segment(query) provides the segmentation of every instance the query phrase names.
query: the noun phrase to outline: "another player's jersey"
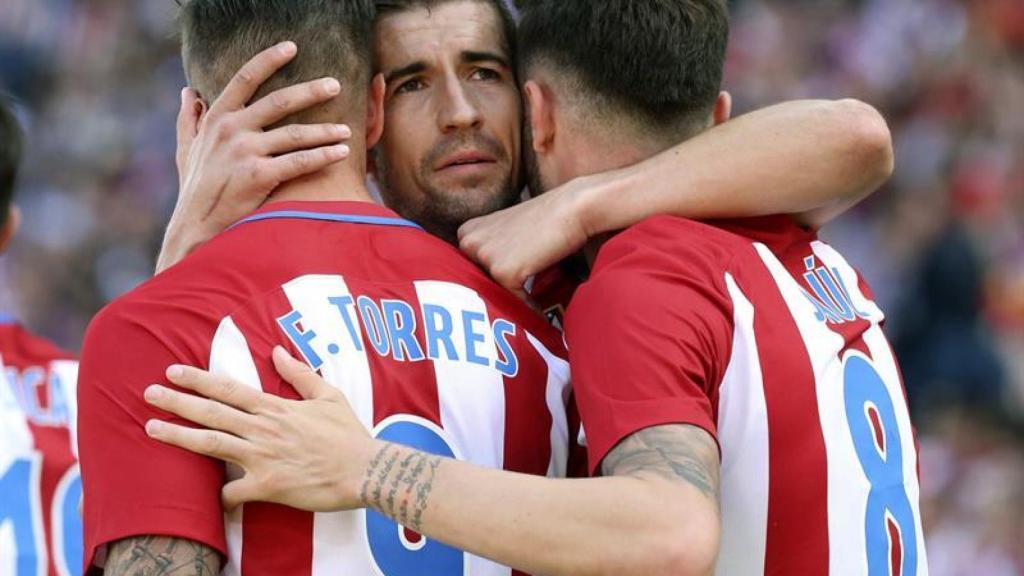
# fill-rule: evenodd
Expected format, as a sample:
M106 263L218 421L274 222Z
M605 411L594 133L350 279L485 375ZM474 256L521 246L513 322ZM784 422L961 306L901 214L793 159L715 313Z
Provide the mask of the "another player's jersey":
M919 507L918 456L898 366L881 328L884 317L863 280L835 250L783 216L712 225L662 216L647 221L617 236L602 249L590 281L580 288L568 312L566 327L574 380L592 465L596 470L604 456L622 439L649 426L684 423L702 427L717 438L722 453L721 478L722 541L717 573L724 576L787 575L923 576L928 573Z
M143 402L141 393L173 363L198 365L276 395L295 398L295 391L278 377L269 358L274 345L285 345L345 392L355 412L375 436L484 466L540 475L564 476L568 447L566 404L569 395L568 370L560 335L541 317L489 279L451 247L377 205L342 202L273 204L209 243L180 264L105 309L89 329L83 354L80 398L87 557L91 562L106 543L138 534L167 534L201 542L227 554L226 574L266 575L508 575L512 570L423 538L372 511L314 514L268 504L249 504L223 518L219 498L225 470L219 463L149 440L142 429L147 419L161 416Z
M78 365L71 355L27 331L7 317L0 319L0 471L0 576L67 576L81 573L82 549L82 526L79 510L81 484L74 454L71 430L75 412L75 387Z

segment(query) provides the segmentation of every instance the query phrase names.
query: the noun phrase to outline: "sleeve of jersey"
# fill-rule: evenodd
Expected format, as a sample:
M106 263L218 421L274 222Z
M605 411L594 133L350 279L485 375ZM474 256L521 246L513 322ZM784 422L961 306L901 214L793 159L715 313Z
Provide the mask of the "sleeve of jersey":
M616 269L594 277L578 291L567 315L566 330L573 380L583 424L591 474L597 473L606 454L627 436L655 425L687 424L703 428L716 438L716 389L724 374L731 350L732 328L731 304L719 285L709 275L669 269Z
M79 448L84 497L85 566L102 565L107 544L129 537L152 535L177 537L205 544L225 554L226 548L220 492L224 479L223 466L214 460L159 443L146 435L144 427L149 418L169 418L147 404L143 398L144 389L154 383L167 384L163 374L168 366L181 361L149 327L150 323L108 308L95 319L86 335L79 372Z

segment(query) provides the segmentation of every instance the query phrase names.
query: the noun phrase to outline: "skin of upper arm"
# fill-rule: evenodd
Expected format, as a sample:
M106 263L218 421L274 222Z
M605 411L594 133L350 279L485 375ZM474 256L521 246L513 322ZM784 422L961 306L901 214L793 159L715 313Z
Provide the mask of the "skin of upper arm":
M604 476L619 476L636 478L665 502L664 513L674 515L674 524L677 528L671 539L662 547L665 556L664 573L679 575L704 575L713 573L717 557L720 538L720 458L718 446L710 433L697 426L674 424L650 427L634 433L624 439L609 452L602 462L601 469Z
M220 573L222 561L218 552L208 546L187 539L159 536L139 536L118 541L110 545L106 565L103 572L104 576L161 576L166 575L187 576L215 576Z

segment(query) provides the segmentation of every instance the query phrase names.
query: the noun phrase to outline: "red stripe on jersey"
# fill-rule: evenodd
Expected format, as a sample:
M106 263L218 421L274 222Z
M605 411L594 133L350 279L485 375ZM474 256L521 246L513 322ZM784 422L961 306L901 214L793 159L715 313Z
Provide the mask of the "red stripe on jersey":
M396 360L396 351L391 350L389 357L383 357L374 352L368 327L357 305L353 313L362 329L363 345L373 378L374 425L396 414L406 414L422 417L442 427L437 383L433 364L429 359L413 362L407 358L403 363ZM422 353L426 354L427 349L423 330L424 322L420 303L413 283L383 286L347 278L346 283L355 300L364 295L371 298L380 310L383 300L393 299L405 302L412 308L417 327L413 334ZM389 345L399 345L395 338L384 335L389 341ZM408 386L407 382L416 382L417 386ZM409 352L403 348L403 356Z
M887 517L886 519L891 551L891 569L890 574L893 576L902 576L903 572L902 566L903 564L903 548L902 544L903 540L902 532L897 524L891 517Z
M784 356L769 355L776 347L758 346L764 383L769 435L769 493L765 564L765 576L784 576L773 567L786 566L786 573L804 576L827 575L829 571L829 540L826 447L819 419L815 376L802 337L774 280L767 270L756 270L761 278L743 284L750 292L751 301L759 303L753 320L757 342L786 342L785 348L793 352ZM814 480L804 483L782 483L776 479L791 477L793 470L804 470ZM785 405L806 407L799 411L787 409ZM784 395L770 393L779 390L785 391Z
M312 568L313 556L313 531L314 515L308 512L270 503L249 503L244 506L242 521L243 542L240 568L242 574L257 576L271 576L283 574L309 574ZM257 315L260 309L248 308L231 316L246 339L261 382L265 391L287 399L298 400L301 396L277 374L272 362L272 350L279 342L268 339L277 327L270 323L277 316L266 314ZM280 292L273 297L275 308L281 311L290 310L290 305L284 294ZM300 357L296 349L288 349L294 357ZM285 348L292 348L289 343ZM276 553L268 554L273 549Z
M57 576L55 554L59 553L54 538L51 510L57 487L60 482L74 464L74 459L70 447L70 431L64 427L40 426L27 421L28 426L34 439L35 449L44 456L40 482L40 495L42 506L42 516L47 549L49 551L48 572L49 576Z
M538 386L524 386L522 382L546 382L548 375L548 366L520 329L516 335L514 344L519 355L519 372L514 378L504 377L504 383L506 402L506 420L504 452L504 467L509 470L530 471L543 470L547 468L551 458L550 441L538 444L538 431L551 430L552 418L548 410L534 410L528 412L521 407L528 406L544 406L546 402L546 388ZM533 449L524 449L527 445Z

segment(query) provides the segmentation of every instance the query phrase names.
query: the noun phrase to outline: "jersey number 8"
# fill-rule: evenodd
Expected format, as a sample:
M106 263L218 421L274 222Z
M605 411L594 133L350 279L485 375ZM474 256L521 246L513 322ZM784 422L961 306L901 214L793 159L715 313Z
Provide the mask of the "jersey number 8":
M869 576L917 575L917 540L915 514L906 490L903 449L892 396L881 376L869 360L859 354L851 354L846 360L844 370L844 388L845 410L857 456L864 473L871 485L867 500L865 524L865 535Z

